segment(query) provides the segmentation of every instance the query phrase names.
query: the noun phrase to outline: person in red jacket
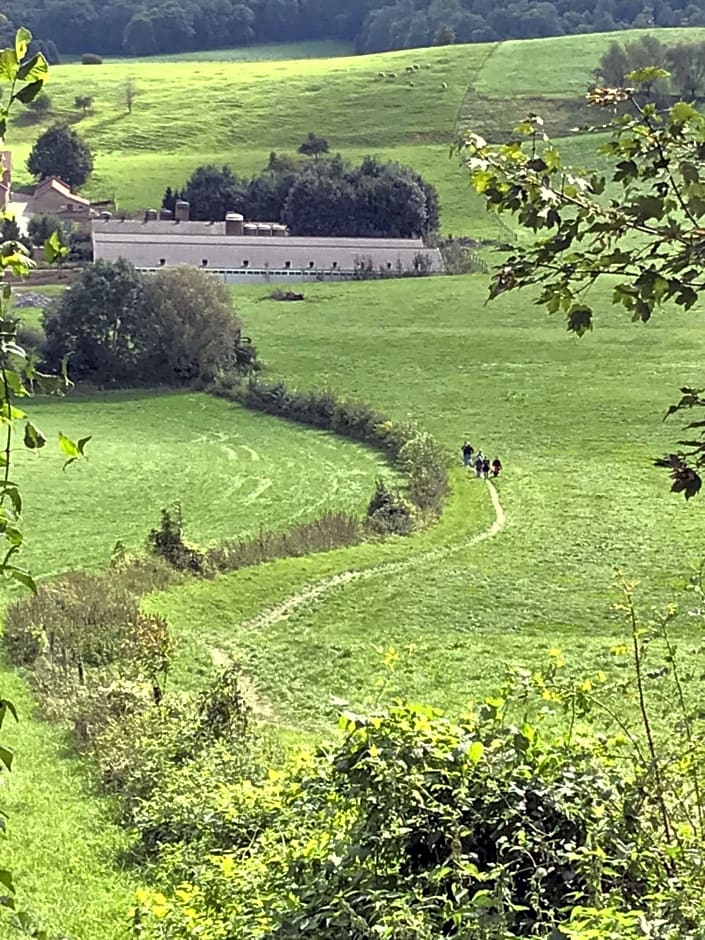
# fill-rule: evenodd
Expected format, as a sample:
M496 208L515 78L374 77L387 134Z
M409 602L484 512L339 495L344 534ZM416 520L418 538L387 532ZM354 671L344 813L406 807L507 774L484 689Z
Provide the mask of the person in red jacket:
M491 465L491 473L493 478L498 477L502 469L502 465L499 458L495 457Z

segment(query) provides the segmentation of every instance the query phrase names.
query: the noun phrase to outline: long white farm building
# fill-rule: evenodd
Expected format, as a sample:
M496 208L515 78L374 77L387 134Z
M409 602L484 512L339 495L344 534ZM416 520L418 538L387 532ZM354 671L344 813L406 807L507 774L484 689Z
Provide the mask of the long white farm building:
M116 260L124 257L141 270L153 270L172 265L186 265L201 268L222 276L227 281L347 279L365 272L373 274L443 273L443 264L440 251L426 247L420 238L389 239L383 238L335 238L290 236L284 226L273 223L247 223L239 214L229 213L223 222L189 221L187 205L177 204L176 218L171 218L169 213L150 210L142 221L114 219L107 212L91 223L94 259Z

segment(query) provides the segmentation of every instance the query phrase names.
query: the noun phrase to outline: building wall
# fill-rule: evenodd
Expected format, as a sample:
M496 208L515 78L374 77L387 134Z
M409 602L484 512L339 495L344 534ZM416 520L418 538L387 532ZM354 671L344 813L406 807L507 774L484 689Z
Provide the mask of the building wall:
M66 196L52 190L47 190L37 195L33 196L31 203L31 210L33 214L59 214L66 215L70 217L87 218L90 213L90 207L81 203L72 203L68 201ZM69 212L64 210L67 205L72 207Z
M139 268L150 269L179 264L242 275L248 280L256 275L247 273L258 271L271 278L276 270L285 278L292 276L315 278L326 272L350 274L364 266L374 272L395 273L413 271L420 258L432 273L443 273L443 263L439 250L425 247L420 239L344 239L285 237L227 236L134 234L122 229L119 223L93 223L93 245L95 259L116 260L122 256Z

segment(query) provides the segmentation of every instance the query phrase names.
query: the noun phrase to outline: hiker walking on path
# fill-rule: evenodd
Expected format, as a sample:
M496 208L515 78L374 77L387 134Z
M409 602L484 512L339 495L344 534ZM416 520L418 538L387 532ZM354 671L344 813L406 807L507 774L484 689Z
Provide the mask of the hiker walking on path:
M495 457L491 465L491 473L493 478L498 477L502 469L502 465L499 458Z
M483 469L483 464L486 458L481 449L477 454L475 460L475 470L477 478L481 478Z
M461 448L462 452L463 462L464 466L471 466L473 461L472 460L474 449L470 443L466 440Z
M487 480L489 475L490 469L490 463L489 458L483 456L482 467L482 475L485 480Z

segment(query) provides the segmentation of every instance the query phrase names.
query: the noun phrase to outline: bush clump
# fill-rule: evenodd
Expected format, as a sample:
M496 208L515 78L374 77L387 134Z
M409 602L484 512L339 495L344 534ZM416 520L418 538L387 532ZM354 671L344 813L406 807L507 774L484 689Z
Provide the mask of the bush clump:
M81 58L81 63L84 65L99 65L103 64L103 59L100 55L93 53L84 53Z
M379 479L367 508L365 523L365 530L370 534L378 536L399 535L405 536L414 531L418 518L418 512L414 505L400 493L389 488L384 480Z
M207 385L224 372L249 372L256 367L256 351L250 342L242 338L240 322L233 312L230 294L224 285L204 272L186 267L170 268L145 277L127 261L121 259L115 262L99 261L86 267L78 280L42 318L46 339L44 353L49 369L57 369L66 355L71 354L71 368L73 376L102 384L128 385Z
M176 940L189 937L193 922L222 926L234 940L254 935L283 938L398 937L429 938L456 936L511 940L528 937L639 936L630 932L572 933L567 925L574 910L612 911L611 925L631 923L628 913L641 911L652 893L668 880L668 854L655 850L651 821L632 811L642 804L641 782L627 770L618 771L603 744L587 732L565 739L529 722L518 693L516 715L502 698L490 700L471 717L457 722L430 708L403 703L367 715L345 711L340 721L345 736L332 748L306 758L292 773L275 776L253 793L231 792L229 809L252 840L209 842L210 863L194 868L183 885L183 871L165 859L175 891L166 903L159 897L159 928ZM142 909L150 922L149 898Z
M205 575L208 571L207 561L204 552L187 542L184 537L181 507L177 506L174 510L163 508L161 512L161 522L159 528L151 530L147 538L147 546L152 554L162 559L177 571L185 571L195 575Z

